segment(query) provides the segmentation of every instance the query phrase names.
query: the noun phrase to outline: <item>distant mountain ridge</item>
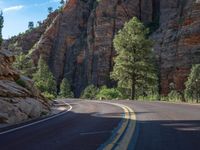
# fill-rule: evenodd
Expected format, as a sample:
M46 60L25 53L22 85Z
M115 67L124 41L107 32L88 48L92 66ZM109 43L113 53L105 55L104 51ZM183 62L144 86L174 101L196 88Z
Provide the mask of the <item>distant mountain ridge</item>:
M183 91L185 82L190 71L192 64L200 63L200 2L197 0L114 0L102 0L98 2L93 0L69 0L61 12L54 13L48 17L45 23L32 32L27 33L22 36L16 37L14 43L11 39L4 43L4 47L9 48L9 45L20 48L25 52L31 51L31 55L36 65L40 56L46 60L59 85L64 77L67 77L72 84L74 93L78 97L83 89L89 84L93 84L97 86L105 85L112 86L113 82L110 80L109 75L112 70L113 64L113 58L115 55L115 51L113 47L113 39L118 30L122 28L125 22L136 16L147 25L151 29L151 33L150 37L156 42L154 48L159 68L159 72L161 93L166 95L169 91L169 84L174 83L176 90Z

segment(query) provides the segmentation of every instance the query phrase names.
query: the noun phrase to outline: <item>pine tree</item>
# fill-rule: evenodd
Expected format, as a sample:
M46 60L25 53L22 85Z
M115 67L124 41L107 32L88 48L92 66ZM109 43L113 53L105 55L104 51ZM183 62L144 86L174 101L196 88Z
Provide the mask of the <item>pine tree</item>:
M34 22L32 21L31 20L28 24L29 31L30 29L31 31L34 27Z
M16 56L16 59L13 65L15 68L19 70L22 74L23 75L27 76L31 78L32 78L32 73L34 72L34 68L33 65L32 60L25 55L26 54L21 53L20 54Z
M66 1L62 0L60 2L62 8L64 6L65 2Z
M46 63L43 59L40 58L38 65L38 71L34 75L33 79L35 82L35 86L41 90L41 92L45 92L49 93L53 95L56 95L56 82L53 75L49 69L48 65Z
M1 10L0 15L0 48L3 40L2 35L3 22L4 24L3 12Z
M53 8L51 7L48 8L48 12L50 15L53 11Z
M131 99L135 100L136 96L136 90L146 89L148 87L155 85L156 81L156 76L153 63L151 62L152 54L152 41L148 39L147 38L148 31L145 27L138 19L134 17L135 18L131 19L128 23L125 23L124 28L115 36L114 43L115 50L117 51L117 55L115 59L114 60L115 64L111 76L114 80L118 81L118 86L122 88L131 89Z
M186 86L185 93L186 97L193 100L193 99L197 99L196 100L198 103L200 99L200 64L197 64L193 66L191 70L191 72L188 78L188 80L185 84Z
M98 95L99 90L96 86L92 85L88 85L84 90L81 95L81 98L86 99L92 99L96 98L97 93Z
M73 98L74 96L72 90L71 92L71 87L69 82L65 77L62 81L60 88L60 96L63 98Z

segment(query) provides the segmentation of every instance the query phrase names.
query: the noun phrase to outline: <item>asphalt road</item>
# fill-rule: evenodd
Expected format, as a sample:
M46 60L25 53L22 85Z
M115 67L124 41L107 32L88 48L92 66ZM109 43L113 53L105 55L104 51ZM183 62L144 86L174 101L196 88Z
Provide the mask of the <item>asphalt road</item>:
M131 149L138 150L200 150L200 105L177 104L173 104L157 102L142 102L134 101L136 102L124 101L119 102L127 105L133 109L134 109L137 117L137 125L135 133L133 140L134 144Z
M111 105L75 100L67 101L74 108L69 112L59 117L31 126L6 134L0 135L0 150L78 150L94 150L98 148L109 139L112 134L113 129L117 128L124 110L119 107ZM200 150L200 105L174 104L155 102L122 101L116 101L129 107L135 110L137 120L137 125L129 149L134 150Z
M67 101L73 108L71 111L59 117L31 126L6 134L0 135L0 150L94 150L101 146L104 142L108 140L112 134L113 129L117 127L119 122L120 122L123 109L115 106L104 104L80 101L76 100L77 101Z

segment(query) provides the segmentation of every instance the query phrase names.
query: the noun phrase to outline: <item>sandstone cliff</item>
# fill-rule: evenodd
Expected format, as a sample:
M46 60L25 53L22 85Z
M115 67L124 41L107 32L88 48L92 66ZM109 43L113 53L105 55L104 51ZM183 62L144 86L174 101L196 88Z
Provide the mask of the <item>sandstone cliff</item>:
M93 83L98 86L106 84L111 87L113 83L109 78L109 74L112 69L113 65L112 59L115 54L112 41L117 31L123 27L123 24L134 16L136 16L144 22L147 26L151 28L151 37L155 42L155 54L156 54L160 72L160 78L161 92L166 95L169 91L169 84L174 82L176 90L182 91L192 64L200 63L200 35L199 37L200 29L200 4L199 0L102 0L98 3L93 0L69 0L62 12L56 15L40 37L34 45L32 53L32 58L36 65L39 57L42 56L48 63L59 85L64 76L68 78L72 84L76 96L79 96L81 91L89 84Z
M48 113L50 108L48 102L41 96L39 91L33 87L33 85L32 81L24 77L20 77L19 73L15 70L12 67L12 63L14 62L15 58L11 52L3 50L0 50L0 125L3 124L9 124L18 123L26 120L35 118L40 116L44 113Z

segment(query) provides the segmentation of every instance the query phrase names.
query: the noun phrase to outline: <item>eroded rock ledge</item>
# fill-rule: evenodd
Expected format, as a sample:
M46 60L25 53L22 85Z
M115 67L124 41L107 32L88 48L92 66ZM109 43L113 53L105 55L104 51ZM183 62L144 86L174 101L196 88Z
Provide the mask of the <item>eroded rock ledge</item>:
M25 77L21 77L19 73L19 72L12 68L12 64L15 60L15 58L11 52L4 50L0 50L0 124L12 124L21 122L26 120L35 118L39 117L44 114L47 114L50 110L50 106L46 99L44 98L36 88L34 88L33 83L31 80ZM24 86L17 84L18 79L24 82Z

